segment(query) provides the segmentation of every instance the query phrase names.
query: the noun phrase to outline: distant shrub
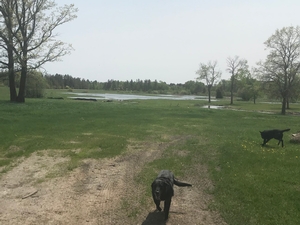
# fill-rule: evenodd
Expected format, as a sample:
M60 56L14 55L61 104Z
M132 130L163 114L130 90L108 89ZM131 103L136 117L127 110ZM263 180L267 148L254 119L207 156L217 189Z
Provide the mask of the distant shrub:
M41 75L43 74L37 71L31 71L27 74L25 98L26 97L29 98L40 98L44 97L44 91L47 85L45 78Z
M243 101L249 101L252 97L252 93L250 89L248 88L241 88L240 90L239 88L238 95Z
M223 98L223 93L221 89L222 88L217 88L216 91L216 98L219 99Z
M179 95L190 95L191 94L190 91L185 90L181 90L179 93Z

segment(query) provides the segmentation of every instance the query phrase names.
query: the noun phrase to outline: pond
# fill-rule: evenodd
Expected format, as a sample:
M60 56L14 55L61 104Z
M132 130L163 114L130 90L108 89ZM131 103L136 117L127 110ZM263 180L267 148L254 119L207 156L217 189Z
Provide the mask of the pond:
M214 109L224 109L225 107L224 106L212 105L207 105L203 106L203 108Z
M159 99L180 100L203 100L208 101L208 97L207 96L185 95L146 95L124 94L119 94L97 93L83 93L63 92L63 94L72 95L74 95L67 98L86 100L90 100L97 101L95 100L113 101L134 100L144 100ZM201 107L203 108L212 109L227 109L238 111L246 111L248 110L231 109L224 106L218 105L205 105ZM268 113L272 114L273 112L262 111L258 111L258 112L263 113ZM212 97L211 101L214 102L219 101ZM249 112L255 112L250 110Z
M98 93L76 93L70 92L72 93L66 93L64 94L69 94L76 95L76 97L73 96L68 98L94 99L109 100L120 100L118 101L127 100L142 100L159 99L180 100L204 100L208 101L208 97L206 96L186 95L145 95L125 94L118 94ZM215 99L211 99L211 101L216 101Z

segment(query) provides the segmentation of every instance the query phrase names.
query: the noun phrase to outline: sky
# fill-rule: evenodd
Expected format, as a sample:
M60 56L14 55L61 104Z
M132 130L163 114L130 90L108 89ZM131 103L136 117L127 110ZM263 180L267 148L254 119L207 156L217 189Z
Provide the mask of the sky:
M73 4L78 8L77 19L58 27L55 31L59 35L57 39L72 45L74 49L71 54L63 57L61 61L48 63L43 67L48 74L55 74L68 75L92 81L104 82L108 80L154 80L170 83L184 83L191 80L196 80L200 63L207 63L211 61L217 61L217 69L222 72L221 79L229 79L230 75L226 70L227 66L226 58L237 56L242 59L246 59L250 68L255 67L257 62L265 59L268 53L264 43L276 30L284 27L300 25L300 0L294 0L194 0L77 0L55 0L59 7L65 4Z

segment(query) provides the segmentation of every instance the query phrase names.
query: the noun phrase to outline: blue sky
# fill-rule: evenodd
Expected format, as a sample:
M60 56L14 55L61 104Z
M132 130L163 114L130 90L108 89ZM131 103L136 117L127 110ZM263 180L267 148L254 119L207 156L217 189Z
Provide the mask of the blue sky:
M73 4L78 8L78 18L57 28L58 39L71 44L75 50L69 55L63 57L62 61L45 64L45 68L48 74L66 74L76 77L103 82L109 79L124 81L128 80L145 79L164 81L168 83L183 83L190 80L194 80L198 76L194 73L199 69L199 64L217 60L219 69L222 73L222 79L228 79L230 75L226 70L226 58L237 56L246 59L251 67L255 66L258 61L264 60L268 52L265 49L264 43L276 30L284 27L300 25L299 11L300 7L300 1L292 0L279 1L275 0L253 0L249 1L225 0L184 0L153 0L149 1L139 0L109 0L105 1L99 0L57 0L58 5Z

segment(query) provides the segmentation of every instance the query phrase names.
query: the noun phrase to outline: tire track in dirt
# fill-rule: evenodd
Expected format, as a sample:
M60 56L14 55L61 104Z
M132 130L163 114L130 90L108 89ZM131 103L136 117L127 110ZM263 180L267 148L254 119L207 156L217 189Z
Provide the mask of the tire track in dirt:
M150 191L151 180L149 184L149 189L145 190L136 186L134 179L141 171L146 164L160 158L165 149L169 146L184 141L187 137L175 137L167 143L143 142L137 142L131 141L125 154L115 158L98 160L92 159L83 160L81 166L68 173L64 176L48 179L41 183L36 183L36 180L42 178L60 163L65 162L66 158L45 156L41 157L34 154L0 178L0 224L28 225L35 224L75 224L86 225L111 224L115 225L134 224L144 225L203 224L209 225L224 224L217 214L208 210L207 206L211 199L204 191L210 185L205 168L201 165L195 170L187 171L186 175L179 179L193 183L193 188L183 188L175 187L175 195L171 204L170 219L164 223L162 213L154 212L155 207L150 198L146 204L145 208L140 209L137 217L129 218L126 209L123 205L125 199L132 208L138 207L141 196L145 195L145 191ZM38 189L37 193L25 199L21 197L31 192ZM22 179L26 177L31 179ZM26 170L23 168L31 168Z

